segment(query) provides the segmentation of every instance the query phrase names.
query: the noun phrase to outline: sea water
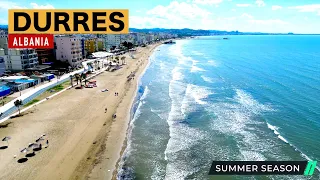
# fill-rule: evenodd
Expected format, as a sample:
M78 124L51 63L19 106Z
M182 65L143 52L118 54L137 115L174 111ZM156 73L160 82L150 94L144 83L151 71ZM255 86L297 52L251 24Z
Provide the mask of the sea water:
M320 36L282 36L229 36L229 40L224 40L219 37L202 37L195 39L176 40L176 44L160 45L150 58L150 65L141 79L137 98L132 110L132 118L128 132L128 144L121 161L118 175L118 179L166 179L170 180L189 179L308 179L302 176L249 176L211 177L207 175L213 160L221 161L226 160L249 160L253 161L274 160L320 160ZM319 172L316 171L311 179L319 179Z

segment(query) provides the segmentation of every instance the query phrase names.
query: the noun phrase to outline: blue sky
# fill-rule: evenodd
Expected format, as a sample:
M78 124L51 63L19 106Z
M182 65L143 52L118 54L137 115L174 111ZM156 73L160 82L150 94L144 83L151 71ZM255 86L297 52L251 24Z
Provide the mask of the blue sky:
M7 24L7 10L14 8L30 8L83 9L117 9L115 8L129 9L130 19L130 27L139 28L181 28L204 29L229 30L235 30L249 32L276 32L313 33L320 33L320 0L183 0L117 0L113 1L97 0L46 0L0 0L0 24Z

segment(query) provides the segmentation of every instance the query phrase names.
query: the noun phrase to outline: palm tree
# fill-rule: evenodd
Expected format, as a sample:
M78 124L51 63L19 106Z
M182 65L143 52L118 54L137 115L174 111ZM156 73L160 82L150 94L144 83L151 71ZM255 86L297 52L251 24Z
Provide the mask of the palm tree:
M116 56L115 59L118 64L119 64L119 56Z
M24 105L23 104L22 100L16 100L14 103L14 105L18 108L19 114L20 116L20 106Z
M74 76L72 75L70 75L71 86L73 87L73 80Z
M121 57L122 64L126 63L125 62L126 57L124 56Z
M78 84L79 79L80 81L80 76L77 72L77 74L75 74L76 82L77 80L77 86Z
M83 72L81 75L81 79L85 79L84 80L86 86L87 81L85 72L84 74Z

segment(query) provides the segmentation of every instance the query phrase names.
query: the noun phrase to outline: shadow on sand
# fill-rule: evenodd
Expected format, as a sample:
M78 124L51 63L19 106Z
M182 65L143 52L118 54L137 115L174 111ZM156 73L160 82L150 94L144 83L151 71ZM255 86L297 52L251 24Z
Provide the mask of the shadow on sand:
M42 147L37 147L39 148L34 148L33 151L38 151L42 150Z
M17 161L19 163L23 163L29 160L27 159L29 158L22 158Z
M35 152L30 153L26 154L26 157L31 157L35 156Z
M7 149L9 147L7 146L2 146L1 145L0 150Z

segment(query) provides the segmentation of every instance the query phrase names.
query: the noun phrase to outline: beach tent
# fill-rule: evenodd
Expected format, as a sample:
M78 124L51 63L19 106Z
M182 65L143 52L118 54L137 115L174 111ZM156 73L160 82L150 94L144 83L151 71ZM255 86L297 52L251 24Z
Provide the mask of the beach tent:
M10 94L11 90L10 87L6 86L7 85L4 85L0 86L0 97L6 96L6 95Z

